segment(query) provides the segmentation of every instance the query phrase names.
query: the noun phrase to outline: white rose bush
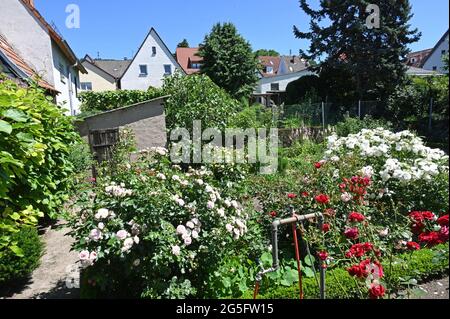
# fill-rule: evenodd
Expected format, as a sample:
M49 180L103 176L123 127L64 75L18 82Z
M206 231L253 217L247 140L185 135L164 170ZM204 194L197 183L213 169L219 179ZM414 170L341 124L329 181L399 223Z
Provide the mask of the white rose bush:
M379 193L372 195L378 197L393 197L401 201L402 206L407 210L418 209L432 210L441 206L443 202L448 204L448 198L446 194L448 187L449 158L444 151L427 147L422 139L409 131L394 133L381 127L376 129L363 129L359 134L351 134L347 137L330 136L325 154L325 161L331 165L343 166L359 170L359 175L370 177L374 183L373 188ZM337 157L341 161L336 161Z
M76 242L74 248L80 253L80 261L83 268L82 284L84 297L100 297L104 296L161 298L184 297L202 296L208 277L227 257L241 254L257 256L260 243L251 240L259 229L252 209L235 197L239 192L239 184L245 177L246 169L235 165L220 165L200 166L196 168L171 165L166 149L156 148L141 153L143 157L132 163L121 163L113 176L98 177L96 186L81 196L77 203L79 213L72 220L71 224Z

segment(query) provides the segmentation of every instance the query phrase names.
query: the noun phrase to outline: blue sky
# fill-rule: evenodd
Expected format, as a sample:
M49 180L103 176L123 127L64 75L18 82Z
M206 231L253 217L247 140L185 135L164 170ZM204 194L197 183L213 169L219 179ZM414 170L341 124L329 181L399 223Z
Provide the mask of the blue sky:
M176 46L183 38L187 38L191 46L198 46L215 22L233 22L241 33L252 45L254 49L264 48L276 50L283 54L297 53L300 48L304 49L308 48L308 42L294 38L292 30L294 24L303 29L308 27L309 20L299 7L297 0L130 0L35 0L36 6L49 22L54 22L77 55L81 58L87 53L96 58L98 51L101 58L130 58L136 51L152 26L156 29L171 50L175 50ZM410 47L413 51L433 47L449 27L449 0L410 0L415 15L411 24L422 32L422 39ZM65 25L67 14L64 10L68 4L77 4L80 9L80 29L68 29ZM311 4L318 3L318 0L310 0Z

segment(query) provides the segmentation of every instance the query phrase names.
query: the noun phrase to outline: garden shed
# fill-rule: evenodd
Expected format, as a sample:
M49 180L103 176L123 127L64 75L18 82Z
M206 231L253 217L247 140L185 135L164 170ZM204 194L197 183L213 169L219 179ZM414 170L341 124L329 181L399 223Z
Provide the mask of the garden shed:
M134 133L138 150L141 150L152 147L165 147L167 142L164 102L168 96L165 96L136 104L113 110L85 118L82 122L77 122L77 127L80 134L83 138L88 138L90 132L97 131L101 131L115 129L131 129Z

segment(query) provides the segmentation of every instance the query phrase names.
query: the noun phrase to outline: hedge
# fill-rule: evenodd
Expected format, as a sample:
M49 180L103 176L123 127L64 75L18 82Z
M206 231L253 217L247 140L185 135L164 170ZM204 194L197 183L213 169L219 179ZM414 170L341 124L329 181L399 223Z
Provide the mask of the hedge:
M80 95L80 99L82 103L81 108L82 113L79 117L87 116L102 112L111 110L143 102L163 96L162 90L154 88L150 88L146 91L136 90L121 90L115 91L93 92L94 91L82 92Z
M412 254L404 254L397 257L405 262L393 263L391 272L388 264L384 264L385 276L385 280L392 279L392 284L396 291L402 289L400 278L406 278L411 277L420 282L425 280L448 272L449 266L448 257L442 258L436 258L436 252L439 250L444 250L447 257L449 249L448 245L442 245L431 249L423 249ZM345 269L340 268L327 271L326 280L326 299L355 299L360 298L356 288L356 284L354 280ZM269 289L258 296L258 299L298 299L299 293L299 287L298 285L290 287L280 287ZM314 299L319 297L319 288L315 278L303 278L303 290L306 299ZM253 291L248 291L241 299L253 299Z
M10 282L25 279L39 265L39 261L43 251L43 245L39 238L37 229L33 227L24 227L19 232L12 235L12 240L17 241L23 252L23 256L21 258L11 251L6 251L0 259L0 286Z

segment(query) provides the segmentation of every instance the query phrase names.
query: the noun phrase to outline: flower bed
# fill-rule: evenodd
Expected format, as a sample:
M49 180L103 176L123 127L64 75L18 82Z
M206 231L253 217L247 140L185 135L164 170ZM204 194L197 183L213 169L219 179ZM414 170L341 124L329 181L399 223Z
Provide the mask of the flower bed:
M314 298L317 284L314 273L319 267L327 268L331 285L330 296L342 298L384 298L397 291L403 281L401 269L415 264L414 256L422 256L430 248L448 242L448 181L448 158L442 152L425 147L417 137L406 131L396 134L376 128L343 138L331 136L322 161L310 162L320 151L320 147L310 147L315 153L311 158L302 153L295 158L296 147L285 153L296 163L283 175L260 177L249 175L249 167L238 165L207 165L200 167L177 166L170 162L167 150L159 148L150 150L134 163L120 162L113 174L100 175L96 186L85 193L77 203L79 213L72 221L73 235L77 240L75 247L85 268L83 278L83 295L91 297L204 298L243 297L253 286L256 274L260 269L259 260L265 268L271 267L270 226L274 219L290 216L290 205L300 214L321 212L325 217L325 222L320 229L314 220L298 225L304 247L307 242L311 250L302 249L302 267L306 285ZM281 268L264 278L260 288L264 294L282 287L291 287L298 279L292 246L291 230L281 228L280 238ZM448 260L440 258L437 266L426 267L414 278L414 272L407 272L410 280L419 279L448 267ZM385 168L392 162L399 163L399 168L392 171Z
M237 167L214 166L184 169L169 162L167 150L158 148L143 153L141 159L133 163L123 163L113 177L105 176L98 179L96 188L86 193L83 199L78 202L80 214L73 219L71 225L74 230L73 235L77 240L75 247L80 253L80 260L85 268L83 289L85 296L104 296L164 298L204 297L208 277L224 259L237 255L257 256L260 244L251 240L256 230L253 211L233 197L239 189L239 184L246 172Z

